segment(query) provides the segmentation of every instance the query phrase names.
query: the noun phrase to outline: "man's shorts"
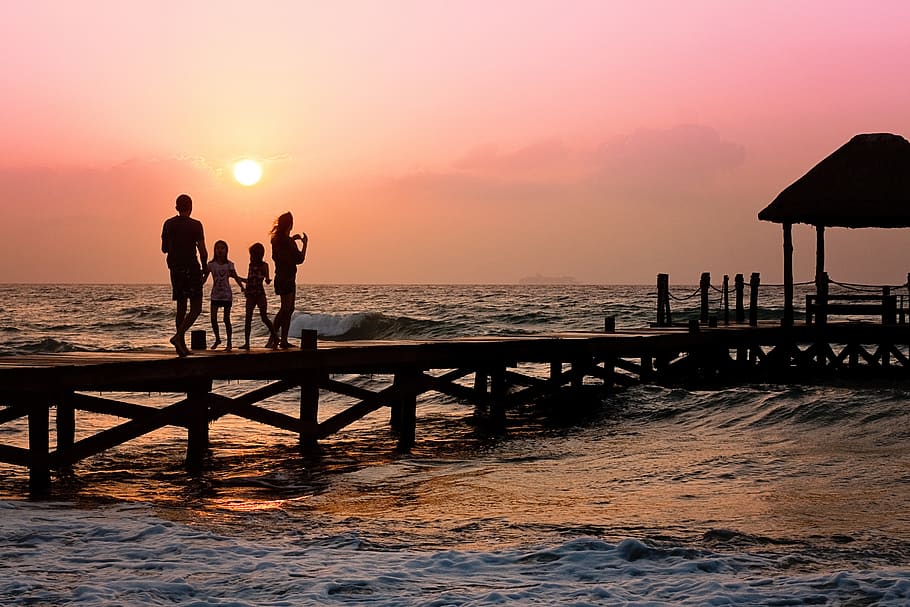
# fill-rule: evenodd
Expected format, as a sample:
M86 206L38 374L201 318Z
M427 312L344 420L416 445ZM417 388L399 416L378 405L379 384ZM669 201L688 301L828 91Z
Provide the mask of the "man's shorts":
M202 297L203 289L201 269L197 268L171 268L170 275L172 287L172 299L175 301L190 300Z

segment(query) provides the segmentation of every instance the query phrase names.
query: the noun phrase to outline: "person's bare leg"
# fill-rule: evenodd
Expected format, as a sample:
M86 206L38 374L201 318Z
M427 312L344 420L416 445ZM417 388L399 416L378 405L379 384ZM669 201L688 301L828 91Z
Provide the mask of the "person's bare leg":
M176 303L175 326L176 331L174 336L168 341L174 346L178 356L184 357L188 354L184 339L180 332L180 328L185 323L187 312L187 299L178 299Z
M171 341L175 346L180 356L188 356L191 352L187 347L185 341L185 334L190 328L201 313L202 303L201 293L198 297L194 297L190 301L189 311Z
M214 337L214 341L211 347L212 350L216 349L221 342L219 330L218 326L217 313L217 307L213 302L210 306L210 314L211 324L213 332Z
M279 346L284 349L293 347L288 341L289 326L291 320L292 312L294 308L296 294L293 292L281 295L281 308L283 312L281 327L281 333Z
M240 346L240 349L249 350L250 346L250 338L252 319L254 304L253 300L247 298L246 302L244 326L245 340L244 344Z
M231 310L231 306L225 306L223 309L223 316L225 328L226 342L225 351L232 351L232 325L230 316Z
M180 299L182 300L177 300L176 304L175 325L175 329L179 329L179 328L185 319L187 311L187 299Z
M257 305L259 306L260 316L262 321L269 330L270 336L269 343L273 344L277 342L277 335L276 337L274 326L268 317L265 306L261 302ZM252 314L252 310L250 310L250 317Z

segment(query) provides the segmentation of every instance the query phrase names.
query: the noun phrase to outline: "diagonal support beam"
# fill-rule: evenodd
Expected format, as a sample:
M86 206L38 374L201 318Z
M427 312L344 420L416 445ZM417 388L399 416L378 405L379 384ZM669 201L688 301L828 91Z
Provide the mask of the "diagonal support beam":
M188 403L188 399L183 399L173 404L158 410L156 414L129 421L78 441L68 448L65 455L53 450L50 455L52 467L61 468L116 446L168 425L185 426L182 416Z
M161 410L156 407L140 405L122 401L78 393L73 393L68 396L68 400L75 409L95 413L115 416L134 419L138 419L152 415Z
M389 386L377 393L342 384L348 388L356 388L370 395L351 407L320 423L316 435L319 440L334 433L367 415L385 406L391 406L394 401L401 391L400 387L395 385ZM334 380L328 380L328 382L340 384Z
M26 407L21 405L14 405L4 408L0 413L0 425L20 418L26 416L28 412Z
M214 394L210 394L212 414L212 421L226 414L232 413L239 407L251 405L299 386L299 383L285 380L280 380L261 387L235 397L226 397ZM224 406L229 403L232 410L224 410Z
M219 415L232 414L253 421L299 434L302 427L300 420L290 416L248 403L244 398L231 398L216 394L210 394L209 398L211 403L218 408Z

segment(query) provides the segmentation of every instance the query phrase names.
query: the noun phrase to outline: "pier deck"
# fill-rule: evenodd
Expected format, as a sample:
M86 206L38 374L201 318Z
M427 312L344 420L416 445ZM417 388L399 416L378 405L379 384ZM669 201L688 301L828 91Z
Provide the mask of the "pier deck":
M382 408L389 408L391 428L398 434L398 449L409 450L416 438L418 396L434 390L469 402L486 411L492 424L503 424L508 408L585 385L597 385L606 391L640 382L673 383L716 381L759 381L854 373L908 376L910 365L906 346L910 341L910 325L851 322L783 327L778 323L705 327L622 330L610 333L568 332L513 337L501 336L434 340L322 342L307 349L220 352L198 351L183 360L168 352L104 353L63 353L0 358L0 426L27 416L28 448L0 444L0 462L29 467L31 492L41 494L49 489L51 469L67 469L81 460L165 426L187 428L187 466L199 467L208 449L208 424L228 413L297 433L302 447L309 448L357 420ZM75 441L76 410L110 415L129 420ZM110 398L111 392L159 392L185 395L172 405L157 407ZM300 415L296 417L273 411L256 403L289 390L300 390ZM318 420L319 391L329 391L356 399L353 405L328 419ZM213 382L223 380L257 380L270 382L231 398L212 392ZM388 386L374 391L338 380L336 376L373 374L390 376ZM56 448L50 449L50 408L56 408ZM538 365L537 373L527 373L527 366ZM541 378L540 365L548 369Z

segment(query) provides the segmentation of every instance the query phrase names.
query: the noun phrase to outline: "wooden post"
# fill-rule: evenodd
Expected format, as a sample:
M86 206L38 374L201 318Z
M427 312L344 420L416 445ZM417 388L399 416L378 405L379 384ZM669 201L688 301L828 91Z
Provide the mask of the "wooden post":
M882 320L883 324L894 324L894 320L895 312L892 304L894 300L891 295L889 286L882 286ZM887 369L890 367L891 345L890 340L885 339L880 345L880 349L883 369Z
M612 391L615 385L615 357L610 356L604 359L604 380L603 378L604 385L607 390Z
M311 351L317 349L317 343L318 335L316 330L306 329L302 329L300 337L301 341L301 350L307 350Z
M604 333L615 333L616 329L616 320L615 316L605 316L604 321Z
M907 276L907 282L906 284L908 292L908 307L910 307L910 273L908 273ZM903 316L904 313L904 309L902 305L901 307L901 315Z
M820 326L826 325L827 321L828 298L829 292L829 280L826 272L821 272L816 278L816 291L817 289L816 305L817 311L815 317L816 323Z
M200 380L187 391L186 417L187 427L187 437L186 468L191 471L199 471L202 467L209 448L209 395L212 384L212 380Z
M299 436L299 446L306 451L318 449L318 441L317 437L318 425L319 395L319 384L321 375L318 371L308 370L303 372L301 376L299 410L299 417L301 424ZM301 351L316 351L318 346L318 334L316 330L308 329L302 329L300 335Z
M206 334L205 330L193 330L190 332L191 342L190 346L192 350L207 350Z
M749 314L749 326L757 326L758 322L758 301L760 282L760 273L752 273L750 277L750 291Z
M653 358L650 356L642 355L640 361L640 379L642 383L644 383L652 378L653 374Z
M744 307L744 277L741 273L735 275L734 280L735 302L735 322L740 324L744 322L745 318Z
M882 324L896 324L897 320L897 313L896 296L891 295L891 290L889 286L882 286Z
M60 395L57 403L56 410L57 453L60 455L62 460L66 459L66 455L73 446L75 439L75 410L71 401L72 391L68 391Z
M725 274L723 277L723 296L724 318L724 324L729 326L730 322L729 290L729 276Z
M705 272L701 274L700 283L700 293L701 297L700 308L700 322L705 325L708 321L709 315L709 300L710 278L710 273Z
M669 285L669 274L657 274L657 326L661 327L672 325L670 308Z
M557 360L550 361L550 367L549 380L552 393L557 393L561 387L562 377L561 378L562 370L562 362Z
M572 388L580 388L583 386L584 376L587 369L587 365L585 361L581 359L576 359L571 362L572 375L571 384Z
M402 452L408 452L416 442L416 412L417 398L416 379L418 372L413 369L407 369L396 373L394 377L394 386L399 389L396 399L399 406L398 439L397 449Z
M305 450L315 450L318 446L317 434L318 428L319 392L319 383L321 376L319 371L310 370L302 373L301 377L299 411L301 426L299 437L299 446Z
M474 386L475 400L475 412L481 412L487 409L488 403L488 386L489 374L487 368L478 368L475 374Z
M792 223L783 223L783 254L784 300L784 315L782 321L783 326L792 328L794 319L793 306L793 268L792 257L793 253L792 234Z
M50 490L49 448L49 403L43 398L38 402L30 403L28 411L29 487L30 496L35 497L40 497L48 494Z
M817 307L816 322L816 338L815 342L816 354L816 360L818 367L824 369L827 365L827 357L828 343L825 333L825 328L827 321L828 289L828 278L827 273L822 272L816 275L816 284L817 296L816 303ZM807 323L808 321L808 310L807 312Z
M824 233L826 228L822 225L816 225L816 280L817 282L825 271L825 240Z

